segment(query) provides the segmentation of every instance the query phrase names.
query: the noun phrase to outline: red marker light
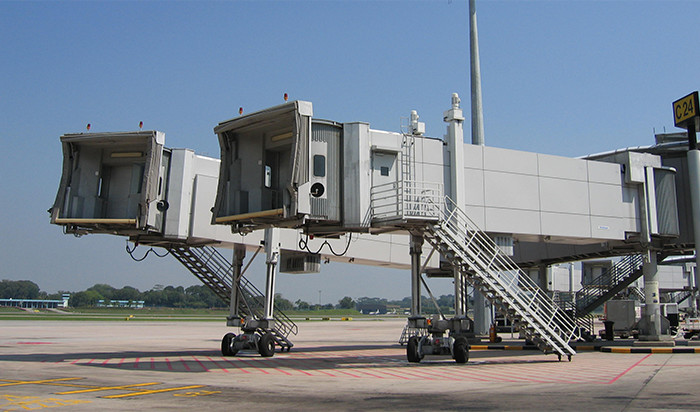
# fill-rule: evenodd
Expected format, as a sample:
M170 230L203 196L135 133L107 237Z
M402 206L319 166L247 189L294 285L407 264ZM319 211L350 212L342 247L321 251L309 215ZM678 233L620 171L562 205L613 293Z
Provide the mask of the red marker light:
M86 127L87 131L89 131L91 127L91 125L89 122Z
M288 101L288 94L286 93L284 93L284 98L285 102Z
M239 109L239 115L242 115L243 111L243 109L241 106Z
M139 129L142 129L143 127L143 121L140 121L139 124Z

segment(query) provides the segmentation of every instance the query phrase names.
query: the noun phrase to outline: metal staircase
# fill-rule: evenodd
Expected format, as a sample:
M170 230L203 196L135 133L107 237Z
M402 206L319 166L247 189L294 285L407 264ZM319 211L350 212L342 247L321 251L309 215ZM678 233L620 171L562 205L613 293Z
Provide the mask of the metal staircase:
M451 199L446 198L447 207L433 203L433 210L438 216L437 222L427 222L423 230L425 239L456 267L466 274L469 282L482 293L502 313L525 333L526 337L546 353L556 353L560 358L565 355L569 358L577 352L569 345L569 341L578 339L577 327L573 320L560 308L497 246L495 242L477 227L459 207Z
M642 268L644 262L643 255L628 255L588 284L584 285L580 290L576 292L576 309L575 316L578 318L585 316L605 302L609 300L626 288L633 282L639 278L643 273Z
M200 247L192 247L177 245L169 248L169 252L223 301L230 304L232 283L232 264L214 248L206 246ZM264 318L264 303L263 294L251 283L245 277L241 276L239 291L241 295L239 310L241 314L259 319ZM279 310L274 310L274 324L272 328L258 329L259 334L269 333L273 335L276 344L283 349L289 350L293 345L288 336L298 334L298 327L292 320Z

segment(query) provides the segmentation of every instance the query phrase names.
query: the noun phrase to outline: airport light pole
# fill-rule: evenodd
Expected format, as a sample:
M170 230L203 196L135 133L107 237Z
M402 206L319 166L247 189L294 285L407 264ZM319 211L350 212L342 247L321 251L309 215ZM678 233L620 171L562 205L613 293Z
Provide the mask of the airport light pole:
M687 132L689 148L687 155L690 192L691 197L692 217L694 233L694 242L696 263L694 279L695 287L693 291L693 298L695 301L695 307L698 308L698 287L700 284L700 210L700 151L697 146L697 139L696 132L700 125L700 113L698 91L695 91L673 103L674 119L675 127L686 128ZM693 315L698 316L698 312Z

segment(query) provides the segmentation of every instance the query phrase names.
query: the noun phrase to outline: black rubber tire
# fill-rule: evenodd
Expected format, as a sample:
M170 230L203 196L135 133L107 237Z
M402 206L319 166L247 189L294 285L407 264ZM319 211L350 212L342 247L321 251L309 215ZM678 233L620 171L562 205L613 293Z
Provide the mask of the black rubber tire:
M468 362L469 356L469 346L467 340L463 338L459 338L454 342L453 347L453 357L458 364L463 364Z
M262 357L270 357L274 356L275 342L272 334L266 333L259 338L258 344L258 348L259 352Z
M419 338L414 336L409 339L407 345L407 358L408 362L414 363L418 363L421 361L422 357L419 351Z
M221 344L221 350L222 356L234 356L235 354L231 347L232 343L236 336L234 333L226 333L222 339Z

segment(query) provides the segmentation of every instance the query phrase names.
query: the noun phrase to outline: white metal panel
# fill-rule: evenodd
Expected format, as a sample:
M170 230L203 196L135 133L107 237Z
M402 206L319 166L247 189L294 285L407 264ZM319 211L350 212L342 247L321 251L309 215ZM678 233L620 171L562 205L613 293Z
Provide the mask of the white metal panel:
M238 236L232 234L230 226L218 225L212 225L211 220L212 214L211 210L213 207L216 196L218 178L204 174L197 174L193 180L192 193L192 212L190 222L190 240L209 239L233 243Z
M540 206L539 201L538 179L536 175L528 175L485 170L484 175L485 207L489 208L501 208L516 209L539 210Z
M486 208L482 206L474 206L466 205L463 210L467 215L477 226L483 230L485 230L486 224ZM511 233L510 231L506 233Z
M401 151L403 138L403 135L398 133L369 129L369 138L370 146L375 147L379 150L394 151L398 152Z
M634 212L628 207L631 203L631 199L626 203L625 188L620 185L613 185L594 183L589 184L591 215L601 216L620 217L626 217L631 215L630 212Z
M542 211L562 213L581 214L588 215L590 211L589 202L588 184L584 181L580 181L561 179L546 177L540 177L540 191L541 207Z
M578 159L574 159L557 156L538 154L538 171L540 176L581 181L588 181L587 168L587 161Z
M344 226L349 227L366 227L370 224L367 219L370 207L371 169L369 135L369 123L345 123L343 134L343 181L344 189L343 196Z
M591 237L599 239L625 239L625 232L639 232L641 231L639 219L619 217L597 216L591 216Z
M466 205L471 206L482 206L485 204L484 191L484 170L466 168L464 173L465 179L465 186L464 191L465 195Z
M619 185L623 183L623 177L621 173L621 164L600 162L588 161L588 180L591 182Z
M191 213L193 180L195 171L193 162L194 156L194 151L187 149L173 149L171 154L169 178L167 193L167 201L169 205L165 218L164 233L167 238L186 239L189 235L189 222ZM215 192L211 199L212 203L215 198ZM206 217L211 218L210 213Z
M469 144L464 144L464 163L466 168L483 169L484 167L484 154L483 152L484 146L475 145Z
M484 169L488 170L506 172L521 174L538 175L538 162L536 153L525 152L491 147L484 147Z
M536 210L519 210L495 208L487 208L485 210L485 225L483 229L488 232L508 233L537 234L541 234L540 216L540 212Z
M541 212L541 230L542 234L551 236L574 237L591 237L590 222L590 216L586 214L573 214L561 213Z

